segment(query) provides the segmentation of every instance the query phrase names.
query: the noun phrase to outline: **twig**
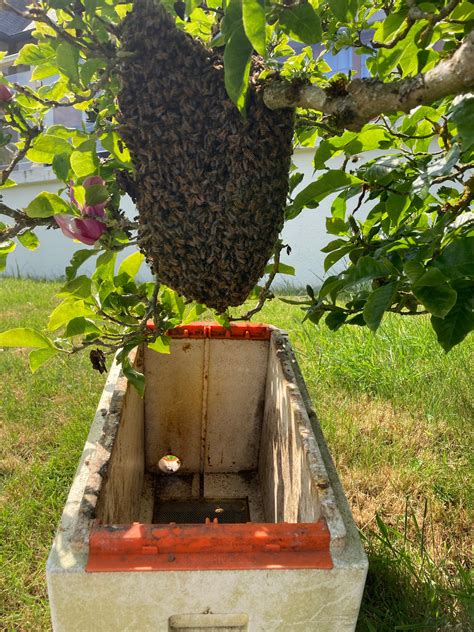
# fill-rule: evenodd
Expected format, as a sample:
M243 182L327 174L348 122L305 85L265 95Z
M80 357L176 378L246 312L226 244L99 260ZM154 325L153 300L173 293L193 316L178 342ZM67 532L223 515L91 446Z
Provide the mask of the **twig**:
M153 316L155 318L159 291L161 286L160 280L156 274L155 277L155 284L152 296L149 302L143 318L140 324L140 328L146 328L147 322Z
M28 10L24 11L18 9L4 0L3 5L6 9L24 18L38 22L42 22L49 26L58 36L60 38L69 43L75 47L85 50L90 48L81 38L75 37L62 28L48 16L46 12L38 7L32 7Z
M31 218L21 211L16 210L9 207L0 201L0 214L2 214L12 218L15 220L15 224L0 231L0 241L6 241L20 234L24 230L28 230L40 226L44 226L50 228L59 228L55 221L51 217L45 218Z
M383 126L390 134L398 138L403 139L411 139L415 140L422 139L426 139L432 137L433 133L422 135L413 135L397 132L390 126L385 117L386 116L381 116ZM434 133L439 133L438 130L434 129ZM434 126L434 122L430 121L429 122Z
M118 62L116 59L115 63L110 63L98 81L92 84L89 89L90 94L86 95L77 95L74 100L60 101L43 98L36 94L32 89L27 86L23 86L17 83L13 84L15 90L33 99L43 105L49 107L69 107L89 101L95 97L99 91L105 87L113 69Z
M328 132L332 135L340 135L340 130L334 128L327 124L315 120L309 116L297 115L295 118L295 127L302 126L306 126L317 127L324 130Z
M450 173L446 175L436 177L432 180L432 184L437 184L452 180L453 178L457 178L467 171L474 169L474 163L469 163L461 167L455 166L457 172L456 174Z
M451 204L447 203L442 207L441 211L444 213L448 213L452 214L457 215L464 211L470 204L473 199L474 201L474 174L465 182L464 190L461 196L455 202Z
M262 310L266 301L271 296L270 287L274 280L278 272L279 268L281 251L285 247L280 241L275 250L273 266L266 282L260 293L258 301L255 307L239 317L230 317L228 321L250 320L254 315Z
M35 137L41 133L41 128L29 128L29 132L25 140L23 148L19 149L9 164L2 172L0 180L0 184L3 186L19 162L23 159L30 148L33 141Z
M423 19L429 22L427 34L432 31L435 25L449 15L454 10L461 0L452 0L442 9L437 13L427 13L416 6L414 0L407 0L407 3L410 7L407 18L405 28L389 42L376 42L372 40L369 44L365 44L364 46L370 46L376 49L379 48L392 49L401 41L406 37L413 26L417 21Z

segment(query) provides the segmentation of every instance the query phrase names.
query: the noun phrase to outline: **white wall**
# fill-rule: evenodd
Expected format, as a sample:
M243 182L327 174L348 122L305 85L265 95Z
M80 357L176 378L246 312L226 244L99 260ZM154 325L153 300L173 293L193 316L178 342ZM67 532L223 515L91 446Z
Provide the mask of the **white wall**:
M282 260L296 268L296 277L283 277L294 285L312 284L317 285L323 273L323 265L324 255L319 251L328 240L325 229L325 218L330 208L330 200L319 208L305 210L295 219L287 223L283 233L283 240L292 247L291 256L283 255ZM55 278L62 275L74 250L87 247L63 236L59 230L37 229L37 233L41 243L40 247L34 252L29 251L18 244L16 250L8 258L6 273L24 276ZM19 186L1 191L4 201L8 205L19 209L23 208L41 191L57 192L62 183L57 181L49 168L36 168L29 171L15 173L14 176ZM311 181L313 171L312 162L314 149L302 148L296 151L294 160L299 170L306 175L301 188ZM130 200L125 198L123 207L131 217L137 213ZM83 270L91 270L91 265L84 264ZM1 216L3 221L9 221Z

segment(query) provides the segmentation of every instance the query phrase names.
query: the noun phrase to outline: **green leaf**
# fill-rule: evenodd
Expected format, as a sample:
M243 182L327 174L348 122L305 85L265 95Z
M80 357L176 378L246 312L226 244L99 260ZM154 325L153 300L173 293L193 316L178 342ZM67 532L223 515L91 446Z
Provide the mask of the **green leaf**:
M52 167L55 174L59 180L66 182L68 179L71 166L70 165L70 160L69 153L61 153L54 156L52 163Z
M469 93L460 98L460 102L452 109L451 119L456 125L460 142L462 146L463 151L470 149L474 144L474 94Z
M296 40L307 44L315 44L321 42L322 34L321 22L318 14L316 14L312 6L307 2L304 1L299 4L289 7L281 7L278 13L280 24L285 32L291 37Z
M110 251L105 251L97 258L96 269L92 276L92 280L96 280L100 279L104 281L108 281L113 282L114 272L115 268L115 264L117 253Z
M293 276L295 275L295 269L294 267L284 263L280 262L278 266L278 273L286 275Z
M393 225L397 226L401 216L404 216L405 212L411 205L411 200L409 196L402 196L394 193L390 193L387 198L386 205L387 213Z
M334 219L338 219L343 220L345 219L346 209L347 204L346 203L346 198L344 194L339 195L341 196L336 197L331 206L331 214Z
M341 259L352 250L353 246L352 244L346 245L331 251L327 256L324 261L324 271L326 272Z
M48 134L45 134L38 137L31 149L27 152L26 157L31 161L37 163L49 164L53 163L55 156L62 154L69 155L73 149L66 140L57 136Z
M36 81L40 80L57 75L58 71L57 67L55 63L47 63L42 64L35 67L34 68L31 74L31 81Z
M19 52L17 59L15 61L15 65L21 65L36 66L44 64L46 62L54 62L55 58L55 52L51 45L42 42L40 43L31 43L25 44Z
M414 283L424 274L425 270L424 266L419 262L415 260L409 260L403 265L404 272L411 282Z
M333 144L326 140L322 139L319 144L316 150L314 157L314 164L315 170L325 169L325 163L332 157L335 150Z
M456 291L450 287L442 273L437 268L430 268L414 283L412 287L414 295L425 307L432 314L440 318L444 318L456 303L457 295Z
M65 97L68 92L68 87L66 79L60 79L52 83L44 85L38 89L38 96L47 99L55 100L59 101Z
M400 29L405 23L406 13L390 13L389 15L384 17L380 22L374 34L374 41L381 42L381 43L390 41L392 38Z
M63 74L75 84L80 84L79 73L79 49L65 41L61 42L56 50L56 62L59 70Z
M66 298L74 296L74 297L87 298L91 296L91 280L87 275L82 275L75 278L70 281L63 286L56 296L60 298Z
M458 281L454 284L457 294L457 299L455 304L445 317L441 318L434 316L431 317L431 323L436 333L438 341L446 352L459 343L474 329L474 285L468 281Z
M29 230L22 234L17 236L20 243L25 247L30 250L36 250L40 244L39 240L33 231Z
M222 20L221 25L221 29L222 33L227 41L232 33L235 29L242 25L242 0L231 0L226 4L224 17Z
M71 153L70 160L71 166L77 177L85 177L95 173L99 164L99 160L97 156L95 145L95 140L91 139L84 142Z
M225 48L224 55L224 73L225 85L228 95L241 111L245 108L245 97L247 92L252 50L252 46L245 33L242 25L238 25L232 32Z
M75 278L78 268L86 261L93 256L97 255L97 251L89 249L82 249L75 252L71 259L69 264L66 268L65 272L66 276L66 280L70 281Z
M145 386L145 379L144 375L131 366L128 357L124 357L122 363L122 369L125 376L135 388L142 398L144 396Z
M383 259L377 260L370 256L361 256L358 260L355 266L351 267L347 272L345 284L346 287L359 283L372 280L378 278L383 278L395 273L396 275L397 271L387 259Z
M245 0L242 4L242 10L243 24L246 35L256 51L265 58L266 52L266 21L264 4L258 0Z
M65 331L63 335L66 337L72 337L80 335L99 334L102 332L95 324L92 320L87 318L81 317L77 317L69 321L66 327Z
M434 265L438 269L447 277L452 279L464 276L474 276L474 237L460 237L451 243L444 249L439 257L435 260Z
M391 282L376 289L372 292L369 295L363 310L363 315L365 322L370 329L375 332L378 328L385 312L392 304L397 288L397 282Z
M325 279L318 293L318 299L320 302L324 298L329 295L334 303L335 302L338 291L343 288L344 283L339 277L335 275L331 275Z
M27 328L14 328L0 333L0 347L22 347L45 348L52 348L53 346L52 342L46 337L35 329Z
M127 168L131 168L132 164L130 154L124 143L116 132L111 132L99 138L103 147L112 154L117 161Z
M51 332L63 326L73 319L81 316L84 317L94 317L95 314L90 307L85 304L83 300L67 299L54 309L50 316L48 324L48 328Z
M349 135L347 136L350 140L341 148L346 154L353 155L366 151L379 148L385 143L390 140L390 136L385 129L375 125L373 125L364 127L364 130L357 134L355 138L350 139ZM337 147L339 139L335 139L330 143ZM341 138L346 137L347 131Z
M291 174L289 181L289 191L290 193L301 183L304 178L304 174L299 172L294 172L296 173Z
M24 210L27 215L32 218L45 218L50 217L56 214L66 213L70 213L71 209L68 203L57 195L49 192L41 192L36 196Z
M184 325L194 321L198 320L200 315L207 311L207 308L201 304L197 303L191 305L187 307L184 315L183 313L182 324Z
M33 350L29 354L29 365L32 373L35 373L38 368L39 368L58 353L60 349L52 348L42 348Z
M90 206L93 206L105 202L110 198L109 193L107 188L105 185L97 184L85 188L85 203Z
M285 275L294 276L295 274L295 269L294 267L284 263L280 262L278 266L278 273L281 274ZM265 268L264 270L265 274L269 274L273 271L274 265L272 264L268 264Z
M362 326L366 326L366 323L364 319L363 314L359 313L347 320L346 323L348 325Z
M401 42L397 44L397 49L401 49L401 53L398 58L397 62L401 67L404 75L415 75L418 71L418 61L417 54L419 50L418 46L415 41L415 37L421 30L425 28L425 24L421 24L418 28L415 25L411 30L406 38Z
M0 189L10 188L16 186L17 184L15 181L10 178L6 178L8 179L1 185L0 184Z
M298 193L293 204L298 207L304 207L309 203L313 203L321 201L326 196L343 188L359 184L363 181L341 170L329 170Z
M81 80L84 86L88 86L97 70L104 67L104 60L102 59L93 58L84 62L80 67L80 72Z
M0 242L0 254L2 255L6 255L14 251L16 247L16 246L15 242L11 240L6 240L8 241Z
M341 310L335 311L330 311L326 317L325 323L331 331L335 331L339 329L343 325L347 318L347 313Z
M347 0L328 0L328 4L332 12L340 22L345 22L347 18L348 8L348 4L349 4Z
M326 217L326 230L328 234L337 235L342 235L347 233L347 226L346 222L342 219L337 217L336 218L332 217Z
M122 273L126 274L133 279L137 274L145 258L145 256L140 252L135 252L130 255L123 260L119 267L118 272L118 276Z
M159 353L166 354L170 354L170 344L171 338L168 336L162 335L154 341L147 344L148 348L149 348Z

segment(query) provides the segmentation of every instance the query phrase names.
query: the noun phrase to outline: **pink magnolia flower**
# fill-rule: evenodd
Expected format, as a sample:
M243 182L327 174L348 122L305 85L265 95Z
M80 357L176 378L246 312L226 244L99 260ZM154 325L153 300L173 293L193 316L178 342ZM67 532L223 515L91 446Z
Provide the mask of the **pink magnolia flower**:
M71 183L69 190L69 195L71 202L80 210L83 218L79 219L66 214L59 214L54 216L56 222L65 236L78 240L87 245L94 245L96 242L107 229L106 225L97 217L105 217L105 208L107 203L105 202L94 205L82 205L77 202L74 193L74 188ZM96 185L104 185L105 181L99 176L90 176L84 180L83 185L86 188Z
M13 93L6 85L2 84L0 84L0 103L7 103L11 101L13 97Z

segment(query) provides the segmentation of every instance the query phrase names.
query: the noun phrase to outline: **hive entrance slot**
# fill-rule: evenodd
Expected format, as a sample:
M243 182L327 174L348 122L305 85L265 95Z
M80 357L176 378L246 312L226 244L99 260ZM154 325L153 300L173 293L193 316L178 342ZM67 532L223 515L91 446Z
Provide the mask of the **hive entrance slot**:
M247 498L220 499L198 498L171 500L161 500L158 496L155 500L153 522L155 524L166 524L173 522L180 524L203 524L208 518L212 523L216 518L219 523L245 523L250 521L249 507Z

